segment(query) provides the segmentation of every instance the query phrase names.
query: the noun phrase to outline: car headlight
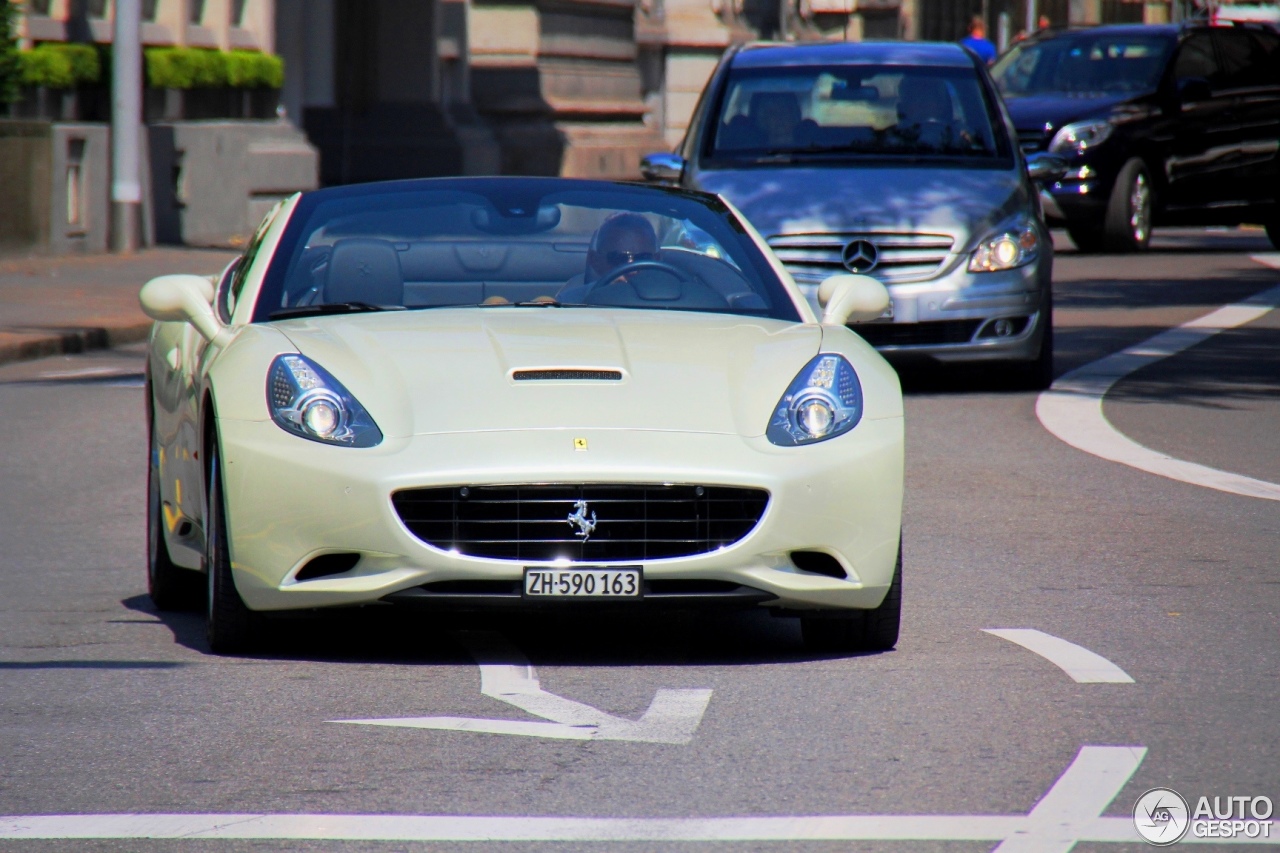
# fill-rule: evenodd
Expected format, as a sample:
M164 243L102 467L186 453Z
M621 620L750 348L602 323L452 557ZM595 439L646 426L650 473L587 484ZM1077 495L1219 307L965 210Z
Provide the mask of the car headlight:
M1052 153L1082 155L1086 150L1103 143L1111 134L1115 126L1107 119L1098 119L1067 124L1058 130L1050 143L1048 150Z
M847 432L859 422L863 409L863 400L860 382L852 365L840 354L822 353L810 361L798 374L779 401L766 433L771 443L781 446L797 446L825 440Z
M287 354L275 357L268 372L267 391L268 408L275 423L288 432L315 441L351 447L371 447L380 443L383 435L363 406L329 373L301 355Z
M1028 264L1038 257L1040 249L1040 236L1033 224L1028 221L1020 221L981 242L972 253L968 266L969 272L990 272L1012 269Z

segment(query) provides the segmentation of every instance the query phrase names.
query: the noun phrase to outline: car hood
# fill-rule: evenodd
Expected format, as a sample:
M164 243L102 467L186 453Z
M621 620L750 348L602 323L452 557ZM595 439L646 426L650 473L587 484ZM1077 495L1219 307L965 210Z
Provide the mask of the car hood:
M311 318L275 324L301 352L332 374L363 404L387 436L520 429L632 429L763 435L773 407L798 372L819 350L822 333L820 326L721 314L572 308L464 308ZM514 380L513 371L570 368L621 371L621 381Z
M1118 107L1133 99L1132 94L1120 95L1097 93L1066 94L1062 93L1044 93L1040 94L1005 98L1006 107L1015 126L1020 131L1041 131L1048 133L1044 126L1049 125L1051 131L1070 123L1093 117L1106 116Z
M963 251L1006 217L1021 209L1031 210L1030 198L1019 175L1013 170L964 168L888 167L871 165L852 167L792 167L702 171L695 176L697 188L722 195L737 207L766 238L783 234L870 231L946 234L954 238L956 251Z

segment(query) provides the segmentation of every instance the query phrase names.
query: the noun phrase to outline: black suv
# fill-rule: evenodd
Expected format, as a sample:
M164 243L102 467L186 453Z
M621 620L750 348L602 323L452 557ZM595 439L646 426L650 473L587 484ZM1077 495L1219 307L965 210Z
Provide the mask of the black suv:
M1071 171L1041 194L1049 222L1065 225L1080 250L1138 251L1146 248L1153 224L1211 225L1264 224L1271 242L1280 249L1280 32L1261 24L1214 25L1190 23L1179 25L1125 25L1047 33L1020 43L999 59L991 71L1015 125L1023 152L1047 151L1066 157Z

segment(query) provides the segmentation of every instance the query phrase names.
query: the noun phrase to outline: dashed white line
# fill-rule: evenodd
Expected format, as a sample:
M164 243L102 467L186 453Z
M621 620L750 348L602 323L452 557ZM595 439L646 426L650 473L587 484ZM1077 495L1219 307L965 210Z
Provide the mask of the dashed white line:
M1176 458L1140 445L1116 429L1103 414L1103 398L1118 381L1150 364L1182 352L1223 331L1251 323L1273 310L1280 302L1280 287L1275 287L1235 304L1224 306L1208 314L1157 335L1144 342L1064 374L1037 398L1036 413L1042 425L1059 439L1084 452L1160 476L1229 493L1270 500L1280 500L1280 485ZM1280 261L1268 256L1255 256L1255 260L1273 266L1280 266Z
M1118 666L1107 659L1083 647L1058 637L1033 629L983 629L985 632L1017 644L1042 657L1059 667L1078 683L1134 683L1134 679Z

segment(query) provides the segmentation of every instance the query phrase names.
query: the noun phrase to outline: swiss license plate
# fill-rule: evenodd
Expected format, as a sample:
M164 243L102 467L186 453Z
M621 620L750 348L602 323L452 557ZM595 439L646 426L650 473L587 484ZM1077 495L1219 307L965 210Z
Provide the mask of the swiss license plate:
M529 598L642 598L642 570L638 567L600 568L577 567L573 568L526 568L524 576L524 597Z

